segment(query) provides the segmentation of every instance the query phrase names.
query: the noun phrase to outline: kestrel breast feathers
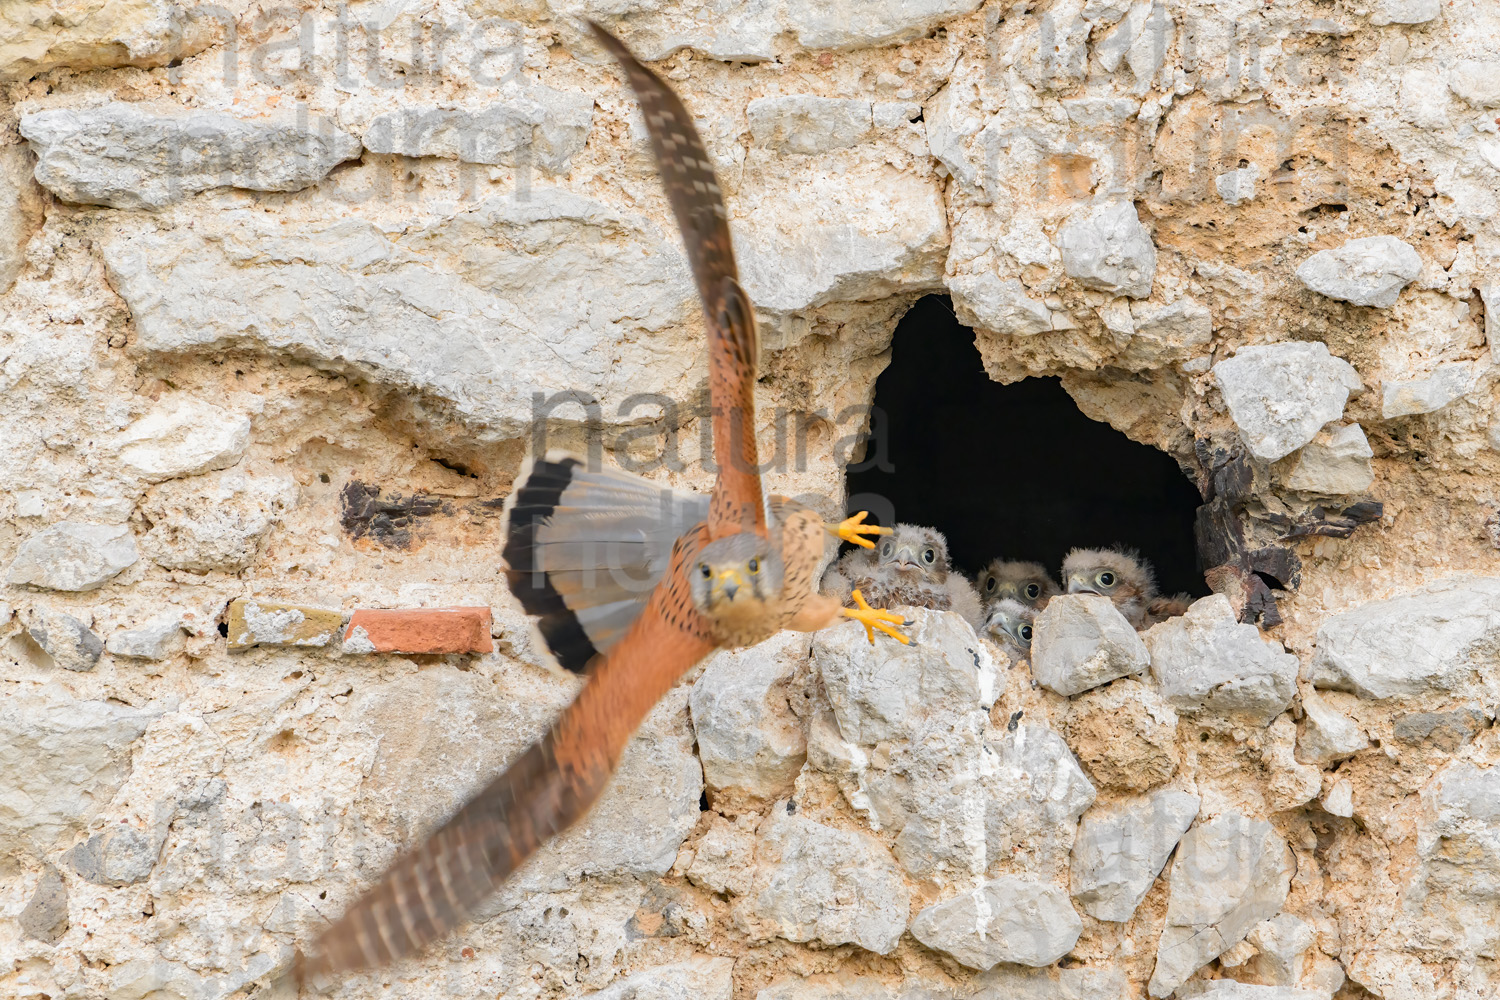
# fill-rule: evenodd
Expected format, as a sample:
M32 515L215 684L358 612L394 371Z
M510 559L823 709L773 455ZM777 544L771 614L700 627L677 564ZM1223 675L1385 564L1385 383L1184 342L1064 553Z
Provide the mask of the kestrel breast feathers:
M391 963L450 933L543 843L582 817L603 791L631 735L656 703L688 669L716 649L754 644L785 628L812 631L847 617L900 639L901 616L860 606L845 610L838 597L817 591L827 532L868 547L866 535L886 531L862 524L862 513L833 526L806 506L778 497L763 500L753 426L758 339L752 307L738 280L725 207L710 160L691 118L675 93L602 28L593 24L594 35L619 61L643 109L652 147L707 317L713 442L719 468L711 496L682 493L619 471L590 468L579 458L555 453L537 457L523 469L507 505L505 556L507 584L528 613L536 616L543 643L561 666L585 675L585 683L548 732L418 846L398 859L376 884L320 935L310 958L297 954L291 974L298 984Z

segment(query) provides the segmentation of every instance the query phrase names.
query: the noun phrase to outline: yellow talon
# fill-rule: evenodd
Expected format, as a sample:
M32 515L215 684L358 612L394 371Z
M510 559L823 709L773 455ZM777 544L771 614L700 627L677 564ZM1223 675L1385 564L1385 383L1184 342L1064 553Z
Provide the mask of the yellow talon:
M864 520L868 515L868 511L862 511L857 514L847 518L838 524L835 530L836 535L843 540L865 548L874 548L874 543L863 536L868 535L885 535L893 533L891 528L864 524Z
M901 615L888 611L873 609L865 601L860 591L856 589L851 594L859 608L855 609L843 608L841 614L855 620L865 628L869 642L874 645L874 631L878 629L905 644L909 644L912 640L892 625L901 624L905 621Z

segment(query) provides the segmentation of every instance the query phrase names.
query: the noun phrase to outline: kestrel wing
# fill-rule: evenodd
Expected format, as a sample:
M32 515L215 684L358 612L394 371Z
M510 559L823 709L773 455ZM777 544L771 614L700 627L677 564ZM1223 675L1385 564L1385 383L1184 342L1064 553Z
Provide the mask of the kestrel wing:
M377 884L320 936L314 956L305 960L299 953L291 974L297 983L320 983L342 973L390 964L451 933L494 890L546 841L570 827L587 812L605 788L630 737L658 700L686 671L715 648L704 621L693 607L683 567L704 541L705 527L698 525L675 545L671 568L628 633L597 660L582 689L549 731L417 848L398 859Z
M752 306L738 280L724 202L711 162L693 120L677 95L662 79L639 62L620 41L598 24L589 22L596 37L621 65L640 103L661 177L680 229L708 323L714 454L720 466L708 523L713 539L751 529L764 537L766 528L755 436L754 401L759 342Z

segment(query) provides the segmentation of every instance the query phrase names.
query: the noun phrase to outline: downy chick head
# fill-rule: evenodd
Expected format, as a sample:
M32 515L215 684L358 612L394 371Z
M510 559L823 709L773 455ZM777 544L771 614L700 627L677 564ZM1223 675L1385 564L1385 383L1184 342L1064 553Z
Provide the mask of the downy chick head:
M1073 549L1064 560L1062 571L1067 594L1094 594L1107 597L1137 628L1141 627L1147 603L1157 596L1154 575L1148 563L1133 553L1117 549Z
M978 580L978 589L982 600L989 604L1008 599L1038 610L1044 608L1051 597L1062 591L1040 563L995 559L981 573Z
M1026 655L1030 651L1036 613L1034 609L1012 598L1003 598L991 606L985 625L986 630L1000 642L1012 645Z
M939 583L945 580L950 569L946 538L933 528L901 523L894 525L892 534L881 540L876 551L878 569L911 579L920 579Z
M697 611L712 619L728 622L752 620L765 613L766 605L779 597L782 587L782 566L779 556L769 540L750 531L718 539L704 546L688 569L691 596Z

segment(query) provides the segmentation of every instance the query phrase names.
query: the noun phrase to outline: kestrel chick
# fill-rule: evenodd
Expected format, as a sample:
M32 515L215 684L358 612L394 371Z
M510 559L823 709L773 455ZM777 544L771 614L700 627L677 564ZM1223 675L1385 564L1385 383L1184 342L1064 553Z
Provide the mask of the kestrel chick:
M1159 598L1151 565L1134 553L1117 549L1073 549L1062 563L1062 578L1068 594L1089 593L1108 597L1137 631L1149 626L1147 606Z
M847 554L838 562L837 570L848 586L861 592L873 608L904 606L956 611L976 629L983 625L983 612L977 592L967 578L951 566L946 538L936 529L901 523L872 550L861 549Z
M1040 563L994 559L979 575L977 583L979 593L987 608L993 608L996 602L1009 599L1036 610L1042 610L1051 598L1062 591Z
M985 625L986 632L1004 647L1014 660L1029 658L1037 610L1011 598L1003 598L990 605Z

